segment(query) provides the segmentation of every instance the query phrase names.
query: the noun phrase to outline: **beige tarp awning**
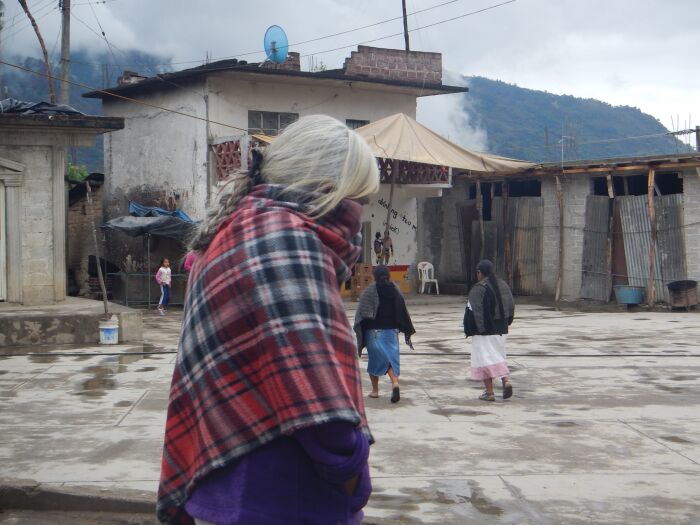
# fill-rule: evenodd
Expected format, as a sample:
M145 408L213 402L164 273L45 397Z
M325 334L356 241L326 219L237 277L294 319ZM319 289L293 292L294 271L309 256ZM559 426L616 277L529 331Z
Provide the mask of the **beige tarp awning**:
M526 169L534 165L533 163L467 150L453 143L404 114L400 113L376 121L354 130L365 139L375 156L405 161L445 166L462 170L491 173L511 172Z

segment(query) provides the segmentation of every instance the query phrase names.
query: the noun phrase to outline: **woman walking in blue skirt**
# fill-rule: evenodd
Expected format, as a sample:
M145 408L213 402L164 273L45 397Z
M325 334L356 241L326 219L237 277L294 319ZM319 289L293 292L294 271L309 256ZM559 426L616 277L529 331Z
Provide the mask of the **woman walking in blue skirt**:
M399 380L400 372L400 357L398 333L402 332L408 345L412 348L411 337L415 332L401 292L390 280L390 272L387 266L379 265L373 271L375 282L366 289L361 296L355 318L354 327L358 340L358 351L361 355L362 350L366 345L368 352L368 364L367 371L370 376L372 387L371 398L379 398L379 376L389 375L392 385L391 403L397 403L400 398Z

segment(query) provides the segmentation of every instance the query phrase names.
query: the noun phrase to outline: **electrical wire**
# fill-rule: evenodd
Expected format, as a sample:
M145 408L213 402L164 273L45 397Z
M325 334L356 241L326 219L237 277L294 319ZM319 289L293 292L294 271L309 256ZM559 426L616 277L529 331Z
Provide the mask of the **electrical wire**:
M374 23L343 31L289 44L288 47L299 46L359 31L402 19L403 15L382 20ZM411 16L420 13L432 10L451 4L462 1L463 0L450 0L423 9L408 13L407 16ZM263 52L259 51L252 51L221 57L213 58L209 61L217 61L261 54ZM196 59L192 60L155 64L151 64L150 67L168 66L203 63L201 59ZM120 67L131 67L138 64L119 64Z
M91 10L100 30L102 37L105 41L112 56L115 65L117 61L109 41L99 19L92 3L90 0L88 0L88 4Z

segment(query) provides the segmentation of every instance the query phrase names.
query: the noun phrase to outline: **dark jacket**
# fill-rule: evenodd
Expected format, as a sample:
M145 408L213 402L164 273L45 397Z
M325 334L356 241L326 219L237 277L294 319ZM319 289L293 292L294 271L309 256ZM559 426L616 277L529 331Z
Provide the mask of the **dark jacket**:
M469 293L469 303L465 309L464 320L464 332L467 337L475 335L502 335L508 333L508 328L513 321L514 313L514 303L511 291L507 284L502 279L497 279L498 287L498 294L488 279L484 279L473 286Z
M385 285L378 285L374 282L362 293L354 321L354 329L357 339L358 352L361 356L362 350L365 346L364 335L364 330L372 328L373 321L378 320L382 325L377 328L394 328L405 334L406 338L410 338L415 332L414 328L403 297L398 288L392 283Z

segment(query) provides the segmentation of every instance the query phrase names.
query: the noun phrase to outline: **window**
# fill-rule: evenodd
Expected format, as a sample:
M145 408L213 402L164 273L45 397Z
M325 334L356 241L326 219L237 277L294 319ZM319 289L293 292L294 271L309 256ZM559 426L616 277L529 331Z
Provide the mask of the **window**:
M251 134L262 134L276 136L290 124L298 120L299 116L297 113L284 113L260 111L248 111L248 132Z
M346 126L351 129L356 129L366 125L370 123L370 121L369 120L347 119L346 120Z

